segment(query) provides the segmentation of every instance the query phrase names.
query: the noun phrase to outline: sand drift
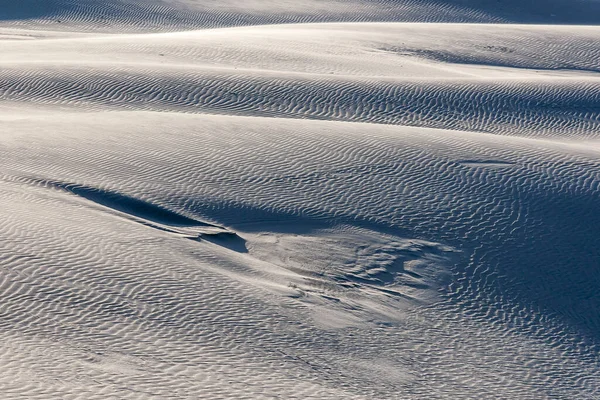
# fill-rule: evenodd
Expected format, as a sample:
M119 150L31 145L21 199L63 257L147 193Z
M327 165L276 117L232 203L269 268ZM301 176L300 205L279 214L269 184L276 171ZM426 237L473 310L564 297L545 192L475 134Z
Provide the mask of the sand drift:
M0 363L0 398L9 399L595 399L600 397L600 30L598 2L495 3L464 1L206 1L68 0L0 2Z

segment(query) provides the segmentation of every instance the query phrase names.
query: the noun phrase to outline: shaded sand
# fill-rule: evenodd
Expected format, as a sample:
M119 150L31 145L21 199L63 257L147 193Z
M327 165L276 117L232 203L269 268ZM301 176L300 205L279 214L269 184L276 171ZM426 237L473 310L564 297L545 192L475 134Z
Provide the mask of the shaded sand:
M597 2L501 3L392 1L246 2L30 0L18 4L0 0L0 241L0 391L2 399L592 399L600 398L600 201L600 53ZM541 25L493 24L489 22L545 23Z

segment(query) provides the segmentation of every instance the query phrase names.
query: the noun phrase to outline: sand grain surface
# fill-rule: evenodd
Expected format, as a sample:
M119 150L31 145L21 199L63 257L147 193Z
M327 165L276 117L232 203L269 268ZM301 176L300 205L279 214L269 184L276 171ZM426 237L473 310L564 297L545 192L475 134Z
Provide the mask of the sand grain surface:
M33 0L0 3L0 398L14 399L600 399L600 50L600 3L593 1L507 2L363 0L341 1Z

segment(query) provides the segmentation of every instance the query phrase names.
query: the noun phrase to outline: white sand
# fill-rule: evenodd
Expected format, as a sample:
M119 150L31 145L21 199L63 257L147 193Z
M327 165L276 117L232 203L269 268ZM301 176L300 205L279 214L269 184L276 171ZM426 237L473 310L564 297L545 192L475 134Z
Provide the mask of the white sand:
M28 0L18 4L0 0L0 258L0 399L600 399L600 201L600 32L593 2L509 3L388 1L154 1Z

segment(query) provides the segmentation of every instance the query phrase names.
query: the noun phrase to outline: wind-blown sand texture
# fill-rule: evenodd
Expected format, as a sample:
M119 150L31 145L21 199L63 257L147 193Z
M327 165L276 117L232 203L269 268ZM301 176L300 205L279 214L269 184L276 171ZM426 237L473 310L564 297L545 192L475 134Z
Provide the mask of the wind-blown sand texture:
M600 2L594 1L253 0L249 1L185 0L0 0L0 399L600 399Z

